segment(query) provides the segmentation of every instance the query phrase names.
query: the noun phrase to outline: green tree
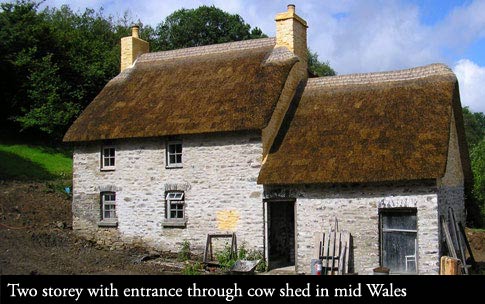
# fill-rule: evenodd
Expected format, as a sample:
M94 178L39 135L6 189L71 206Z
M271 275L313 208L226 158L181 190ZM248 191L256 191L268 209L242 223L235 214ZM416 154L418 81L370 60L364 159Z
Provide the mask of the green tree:
M312 52L309 48L308 51L308 68L311 72L317 76L321 77L326 76L335 76L336 72L331 68L328 61L324 62L320 62L318 59L318 55L316 52Z
M467 199L469 201L468 205L470 206L469 221L475 226L483 225L485 217L485 117L484 113L478 112L473 112L467 107L463 107L463 114L467 143L469 148L471 165L473 176L473 188ZM479 209L481 209L482 218L478 217Z
M13 3L0 3L0 70L1 124L14 129L46 134L52 139L60 139L70 124L80 112L99 92L106 83L119 72L120 59L119 39L128 34L129 26L133 22L127 18L115 21L110 17L105 17L102 10L96 11L88 9L83 12L75 13L67 6L39 11L38 2L24 0Z
M23 109L29 106L30 102L28 96L29 78L31 70L30 66L32 62L39 62L41 59L49 54L49 47L53 42L48 26L43 21L42 17L37 14L38 4L28 1L21 1L14 3L0 3L0 101L0 114L2 127L9 126L14 121L15 117L21 114Z
M473 195L481 209L482 218L485 218L485 136L479 143L474 146L471 152L470 156L473 175L474 181L473 190Z
M467 107L463 107L463 115L467 142L470 150L477 144L485 137L485 114L481 112L473 112Z
M213 6L202 6L195 9L181 9L174 12L158 25L156 29L156 36L151 42L153 51L167 50L236 41L266 37L259 28L253 28L248 24L237 14L230 14L219 9Z

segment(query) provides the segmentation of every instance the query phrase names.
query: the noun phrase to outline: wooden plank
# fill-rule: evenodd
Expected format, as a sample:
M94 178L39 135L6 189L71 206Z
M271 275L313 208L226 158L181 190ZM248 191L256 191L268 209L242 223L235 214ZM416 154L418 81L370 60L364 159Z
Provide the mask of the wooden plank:
M343 275L345 271L345 260L347 244L343 238L343 242L341 251L339 259L339 266L338 273L339 275Z
M206 263L209 261L208 258L208 251L209 247L208 247L210 243L210 238L209 233L207 236L205 249L204 251L204 255L203 262Z
M440 275L457 275L461 274L459 262L459 259L446 256L442 256L440 262Z
M330 244L331 232L331 228L329 228L328 232L325 237L325 241L324 246L325 248L324 253L322 258L325 262L325 266L323 266L323 260L322 261L322 274L323 272L326 276L329 266L329 260L328 258L330 250Z
M341 249L341 232L337 232L336 238L335 251L334 258L335 264L333 265L332 274L338 274L338 270L340 266L339 259L340 261Z
M347 274L348 272L349 274L350 253L350 252L352 245L351 238L351 234L347 231L345 231L343 237L344 241L346 244L346 249L344 255L344 266L343 273Z
M235 259L239 258L237 256L238 249L237 246L237 238L235 233L233 233L234 250Z
M313 241L315 248L314 246L314 251L313 256L318 259L321 259L323 255L323 245L325 234L321 232L315 232L314 235L314 241Z
M471 259L472 265L474 265L476 264L470 244L466 235L465 230L461 222L458 223L459 229L462 235L465 242L466 247Z
M332 230L332 232L330 236L330 249L328 253L328 274L331 275L333 270L333 261L335 254L335 230Z
M330 275L333 275L333 269L335 265L335 245L337 234L334 229L332 232L332 237L330 241L330 247L331 245L330 254L331 252L330 261Z
M449 208L449 210L451 221L453 231L456 238L457 243L459 251L461 256L461 260L465 274L468 274L468 270L466 262L466 258L465 254L464 249L461 243L461 239L459 233L458 234L459 229L456 222L455 215L453 209Z
M453 244L448 226L445 220L445 218L442 214L441 218L441 222L443 231L445 235L445 238L447 245L449 253L451 254L453 258L457 258L457 255Z

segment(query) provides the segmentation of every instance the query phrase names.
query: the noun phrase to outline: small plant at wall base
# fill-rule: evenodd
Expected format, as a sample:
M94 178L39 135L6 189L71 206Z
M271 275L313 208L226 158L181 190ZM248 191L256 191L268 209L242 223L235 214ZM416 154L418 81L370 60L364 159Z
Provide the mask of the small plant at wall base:
M242 244L237 252L235 260L231 255L231 246L227 242L224 248L221 252L216 253L216 258L219 263L220 267L224 270L228 270L234 265L237 260L260 260L255 270L259 272L262 272L266 271L266 262L263 255L261 251L250 249L252 250L247 250L244 244Z
M182 274L185 275L200 275L202 272L203 268L201 263L196 261L197 262L193 262L187 261L185 264L184 268L182 270Z
M178 254L178 260L181 261L186 261L190 260L191 256L190 246L190 242L188 240L184 240L182 244L182 247Z

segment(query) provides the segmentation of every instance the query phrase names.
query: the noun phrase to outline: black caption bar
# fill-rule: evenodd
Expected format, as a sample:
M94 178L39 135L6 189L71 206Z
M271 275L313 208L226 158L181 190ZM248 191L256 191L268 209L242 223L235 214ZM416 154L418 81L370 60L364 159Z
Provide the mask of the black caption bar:
M453 277L435 276L282 276L255 275L251 276L0 276L1 284L1 303L119 303L120 301L133 303L193 303L210 301L210 303L266 303L274 300L283 303L407 303L417 300L429 299L446 302L457 300L462 301L477 295L480 299L481 288L485 286L484 276L457 276Z

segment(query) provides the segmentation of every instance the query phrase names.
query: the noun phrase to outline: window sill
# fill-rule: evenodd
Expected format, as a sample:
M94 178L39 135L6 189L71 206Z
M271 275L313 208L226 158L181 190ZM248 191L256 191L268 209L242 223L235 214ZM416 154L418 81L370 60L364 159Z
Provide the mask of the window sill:
M118 226L118 222L116 220L106 221L108 220L103 220L98 222L98 227L116 227Z
M166 165L165 169L166 168L167 169L179 169L183 168L183 165L181 164L175 164L173 165Z
M102 167L104 168L100 168L100 171L115 171L115 167Z
M186 226L187 220L185 219L164 219L161 224L162 224L163 227L170 227L181 228L185 228Z

